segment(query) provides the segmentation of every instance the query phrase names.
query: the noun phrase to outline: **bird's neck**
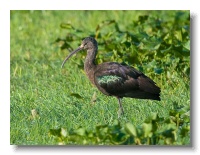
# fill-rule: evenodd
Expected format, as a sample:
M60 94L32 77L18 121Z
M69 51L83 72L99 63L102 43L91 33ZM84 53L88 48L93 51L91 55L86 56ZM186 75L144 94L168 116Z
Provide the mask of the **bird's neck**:
M94 76L93 78L95 68L96 66L95 60L97 52L97 48L96 50L87 50L87 54L84 65L84 70L86 74L92 83L94 84Z
M89 70L96 66L95 59L96 59L96 55L97 51L95 50L96 51L91 50L87 50L87 54L84 65L84 69L88 69L86 70L90 69Z

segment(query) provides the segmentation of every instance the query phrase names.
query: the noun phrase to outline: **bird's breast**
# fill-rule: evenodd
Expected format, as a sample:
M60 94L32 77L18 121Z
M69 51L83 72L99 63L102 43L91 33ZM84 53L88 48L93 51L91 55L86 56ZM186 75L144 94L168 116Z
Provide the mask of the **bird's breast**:
M93 70L85 69L84 70L86 74L86 75L90 81L91 81L93 85L95 85L94 78L94 71Z

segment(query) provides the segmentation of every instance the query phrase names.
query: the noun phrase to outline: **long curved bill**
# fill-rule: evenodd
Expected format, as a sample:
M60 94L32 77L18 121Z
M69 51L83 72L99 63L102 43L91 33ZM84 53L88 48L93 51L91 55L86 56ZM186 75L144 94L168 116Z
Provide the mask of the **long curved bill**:
M83 46L78 46L80 47L70 53L65 59L62 64L61 67L62 69L64 65L67 60L73 55L79 51L83 49Z

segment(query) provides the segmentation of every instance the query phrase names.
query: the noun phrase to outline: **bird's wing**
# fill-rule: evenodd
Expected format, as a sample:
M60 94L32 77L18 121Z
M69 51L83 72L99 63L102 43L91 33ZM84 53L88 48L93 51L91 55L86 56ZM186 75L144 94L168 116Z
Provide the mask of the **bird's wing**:
M137 70L132 67L113 62L107 62L109 63L105 63L98 65L98 67L95 72L94 71L95 76L101 76L110 75L114 75L122 78L127 79L127 76L131 76L132 78L136 78L141 75L143 74L143 73Z
M126 91L137 89L139 89L139 84L137 80L140 75L142 75L144 74L131 67L124 65L119 64L117 63L111 62L109 63L105 63L98 65L98 67L94 73L95 80L94 78L95 83L100 90L105 94L106 94L105 91L106 91L108 96L108 94L112 95L118 92L119 93L125 90Z
M160 93L160 88L155 85L155 82L146 76L141 72L132 67L126 65L122 65L117 63L111 62L107 63L104 63L99 65L94 73L94 81L99 90L103 92L104 94L109 95L114 95L118 96L120 95L125 96L131 92L136 91L140 91L149 93L156 94Z

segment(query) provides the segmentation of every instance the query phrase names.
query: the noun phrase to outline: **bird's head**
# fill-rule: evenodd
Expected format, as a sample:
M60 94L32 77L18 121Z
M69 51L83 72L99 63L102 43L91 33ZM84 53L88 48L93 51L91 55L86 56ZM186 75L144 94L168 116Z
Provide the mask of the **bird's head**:
M93 50L95 50L96 52L97 48L97 42L94 38L90 37L85 38L82 42L82 43L77 49L73 51L66 57L61 66L61 69L63 67L65 63L71 56L80 51L84 49L85 50L90 50L88 51Z
M88 50L92 49L97 48L97 42L94 38L90 37L85 38L82 42L82 43L80 47L86 50Z

